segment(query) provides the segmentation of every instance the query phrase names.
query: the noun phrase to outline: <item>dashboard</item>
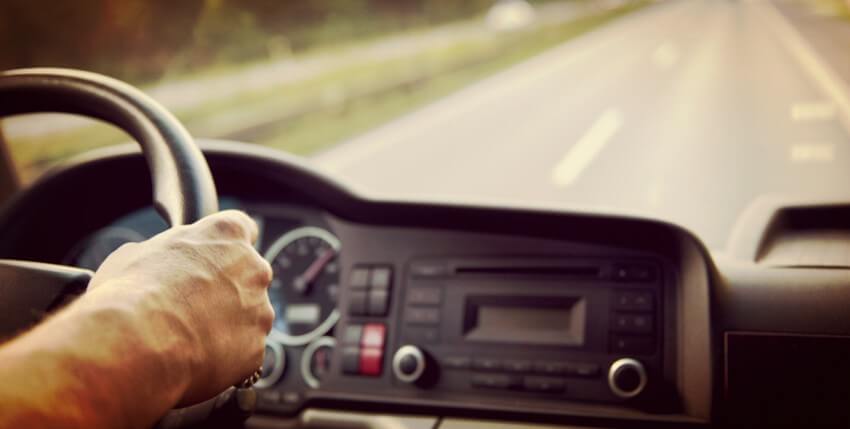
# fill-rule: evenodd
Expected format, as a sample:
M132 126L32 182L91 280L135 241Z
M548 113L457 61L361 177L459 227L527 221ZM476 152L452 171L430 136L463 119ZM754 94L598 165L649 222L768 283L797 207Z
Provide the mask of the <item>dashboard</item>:
M258 383L260 410L283 415L299 412L306 402L321 400L365 400L416 403L422 400L447 406L460 403L526 412L530 409L560 413L570 400L581 406L604 404L653 417L682 412L682 405L676 400L678 379L674 364L680 357L676 347L678 270L672 261L657 253L589 245L552 239L429 230L387 229L353 225L311 206L247 201L224 195L221 206L243 210L256 220L260 228L257 250L271 263L274 274L268 293L277 316L267 340L263 374ZM144 240L167 228L153 208L144 208L123 217L74 246L64 262L93 270L124 242Z
M847 269L759 265L755 256L766 236L804 224L808 218L774 205L749 214L753 220L736 239L740 244L725 255L712 255L688 230L657 220L586 212L373 200L359 195L295 158L261 149L223 143L202 144L219 188L222 207L243 209L261 225L257 249L273 266L274 278L268 292L277 316L266 342L266 357L258 386L258 414L248 425L270 427L327 412L348 412L341 420L314 419L319 427L350 422L360 413L426 418L426 423L397 423L395 427L436 427L436 420L467 419L618 427L641 426L702 426L760 422L850 421L845 405L850 392L833 374L850 374L850 319ZM166 228L150 204L144 160L131 148L102 151L47 177L0 219L0 256L72 264L93 269L122 242L143 240ZM88 207L70 212L67 222L53 222L46 207ZM18 216L14 213L40 213L40 218Z

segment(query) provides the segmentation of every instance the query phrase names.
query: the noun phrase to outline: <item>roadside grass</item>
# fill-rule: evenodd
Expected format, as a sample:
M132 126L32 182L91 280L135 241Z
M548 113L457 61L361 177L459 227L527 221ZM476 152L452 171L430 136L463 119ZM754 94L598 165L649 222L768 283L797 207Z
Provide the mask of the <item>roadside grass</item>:
M411 54L387 61L361 63L337 69L308 80L261 91L243 93L235 97L208 103L198 108L175 113L191 132L198 137L231 138L272 147L296 154L310 155L359 134L557 45L587 32L650 3L650 0L640 0L628 3L620 7L568 22L530 29L522 32L462 40L450 46ZM10 138L11 149L25 183L35 177L47 166L81 151L129 141L129 137L118 130L100 123L44 136Z
M846 0L805 0L808 4L811 10L816 14L826 16L834 17L850 21L850 1Z
M296 123L285 124L253 141L261 144L298 154L307 155L330 147L342 140L367 131L394 118L447 95L558 44L582 34L645 4L641 2L628 7L577 20L567 24L535 31L533 36L523 37L521 41L511 43L506 41L497 48L490 46L499 52L492 60L482 62L433 77L415 86L402 88L383 95L356 102L345 111L337 112L321 112L304 118Z

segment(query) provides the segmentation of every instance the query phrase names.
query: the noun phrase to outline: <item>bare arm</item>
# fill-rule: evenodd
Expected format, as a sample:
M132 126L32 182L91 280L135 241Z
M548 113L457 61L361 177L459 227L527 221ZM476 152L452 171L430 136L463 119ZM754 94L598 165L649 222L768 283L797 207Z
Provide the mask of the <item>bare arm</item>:
M94 277L86 295L29 332L0 347L0 428L81 427L93 428L147 427L174 406L194 403L209 398L254 371L262 360L263 342L274 316L265 291L271 279L271 269L249 244L256 239L256 225L241 212L225 212L207 218L191 226L170 230L144 243L124 246L109 257Z

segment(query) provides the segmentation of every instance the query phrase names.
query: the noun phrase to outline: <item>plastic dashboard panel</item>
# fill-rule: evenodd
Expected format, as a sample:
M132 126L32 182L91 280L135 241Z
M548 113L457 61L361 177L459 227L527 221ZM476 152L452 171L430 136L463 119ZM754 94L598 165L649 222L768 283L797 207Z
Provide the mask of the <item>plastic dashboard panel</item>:
M720 278L706 249L692 234L674 225L647 219L550 210L405 202L376 201L359 196L292 157L262 149L223 143L202 144L221 195L236 195L243 200L306 205L326 213L325 221L344 243L342 279L347 278L356 264L392 263L400 271L412 256L443 254L450 250L465 255L554 256L575 255L602 257L650 257L663 267L665 290L664 344L665 380L675 385L674 411L648 412L628 405L565 401L555 404L533 400L476 399L468 396L437 397L415 394L397 394L388 378L365 390L334 380L306 394L298 409L281 411L283 417L310 406L354 410L554 422L618 424L640 421L675 425L709 423L716 405L722 334L714 329L713 290ZM120 148L90 154L47 176L11 205L0 215L0 233L4 234L0 256L58 262L73 243L116 218L148 204L150 191L143 160L134 148ZM75 207L59 223L50 218L56 207ZM402 311L395 300L391 312ZM343 289L343 306L348 297Z

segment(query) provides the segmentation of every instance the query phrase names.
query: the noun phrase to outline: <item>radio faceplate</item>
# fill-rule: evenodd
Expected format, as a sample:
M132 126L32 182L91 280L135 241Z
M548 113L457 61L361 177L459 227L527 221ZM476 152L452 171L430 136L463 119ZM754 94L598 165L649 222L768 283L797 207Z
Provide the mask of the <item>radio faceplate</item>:
M395 385L403 388L514 397L521 395L558 400L564 399L600 402L624 402L658 388L662 377L662 277L658 266L650 261L617 261L571 258L565 259L512 259L508 260L434 259L412 261L406 270L405 285L399 296L403 308L394 325L398 327L394 335L396 350L415 348L422 356L421 364L406 353L394 353ZM420 372L414 381L409 375L414 372Z

